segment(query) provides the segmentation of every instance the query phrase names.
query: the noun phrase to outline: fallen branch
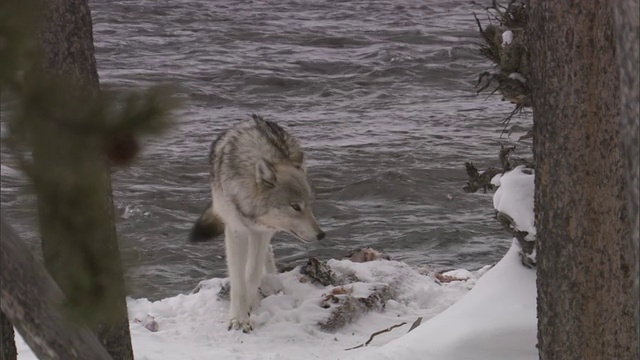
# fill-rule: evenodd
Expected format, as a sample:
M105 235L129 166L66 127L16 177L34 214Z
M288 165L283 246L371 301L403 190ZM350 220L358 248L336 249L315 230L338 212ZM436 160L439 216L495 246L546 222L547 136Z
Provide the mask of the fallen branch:
M411 326L408 332L410 332L416 328L421 325L422 317L418 317Z
M96 337L85 325L72 324L61 312L61 307L65 300L61 291L40 262L36 261L27 247L4 218L0 215L0 269L1 309L39 359L77 359L108 360L112 359Z
M402 322L402 323L394 325L390 327L373 333L365 343L357 346L345 349L345 351L351 350L367 346L370 344L374 337L383 333L389 332L396 328L397 328L406 324L406 322Z

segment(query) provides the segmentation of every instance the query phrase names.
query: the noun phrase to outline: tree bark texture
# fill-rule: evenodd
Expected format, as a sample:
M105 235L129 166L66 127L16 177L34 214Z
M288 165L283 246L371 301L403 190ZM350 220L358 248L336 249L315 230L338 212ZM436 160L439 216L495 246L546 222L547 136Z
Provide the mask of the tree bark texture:
M110 172L104 152L104 144L98 135L61 125L60 120L74 117L73 109L53 107L54 116L44 115L34 128L33 160L39 219L45 265L65 295L73 315L90 325L114 359L133 359L125 297L125 288L114 219ZM93 44L91 15L87 0L50 0L45 2L39 30L42 52L42 77L62 79L69 84L68 96L73 97L80 93L98 95L100 91ZM98 116L81 120L92 126L105 120Z
M17 353L15 345L15 338L13 326L4 313L5 312L0 311L0 360L17 360ZM0 50L4 51L4 39L0 38ZM2 100L2 95L0 92L0 100ZM0 118L1 116L1 109L0 111Z
M632 266L629 255L629 233L622 136L620 129L619 72L617 64L613 15L613 0L580 1L576 0L548 1L530 0L527 30L530 45L534 124L534 155L536 163L535 211L536 215L538 267L538 346L541 359L638 359L638 353L632 284Z
M84 325L78 326L69 322L68 318L60 312L64 296L45 269L33 256L2 215L0 233L1 292L1 309L14 324L34 353L39 359L82 360L107 360L112 359L93 333ZM14 357L5 357L1 359L15 359L15 345L13 351ZM7 349L2 348L3 356Z
M0 311L0 335L1 341L0 360L17 360L17 353L15 345L14 334L13 326L7 317L4 312Z
M639 15L640 9L639 0L617 0L615 4L615 23L618 64L620 68L620 83L621 121L622 131L624 135L624 144L630 227L632 249L631 254L635 255L634 289L636 316L636 324L638 331L638 343L640 343L640 261L640 247L639 243L640 227L639 202L640 194L639 171L639 159L640 155L639 142L640 97L639 93L640 83L639 75L640 53L639 49L640 37Z

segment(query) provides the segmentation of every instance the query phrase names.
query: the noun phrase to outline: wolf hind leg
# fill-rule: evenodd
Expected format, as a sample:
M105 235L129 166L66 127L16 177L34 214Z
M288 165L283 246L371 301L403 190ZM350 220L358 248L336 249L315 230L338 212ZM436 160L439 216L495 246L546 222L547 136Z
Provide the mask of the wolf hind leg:
M273 248L271 245L269 245L266 253L265 264L265 270L266 274L273 274L277 273L277 268L275 262Z
M249 320L249 307L247 293L247 287L245 281L245 270L247 262L248 239L246 234L227 228L225 232L225 243L227 263L230 280L230 311L231 319L229 325L229 329L242 330L247 333L252 330L252 325Z
M247 291L247 300L249 305L253 308L257 307L259 303L258 291L265 272L265 267L271 236L266 236L265 234L255 233L250 233L248 240L247 265L246 281Z

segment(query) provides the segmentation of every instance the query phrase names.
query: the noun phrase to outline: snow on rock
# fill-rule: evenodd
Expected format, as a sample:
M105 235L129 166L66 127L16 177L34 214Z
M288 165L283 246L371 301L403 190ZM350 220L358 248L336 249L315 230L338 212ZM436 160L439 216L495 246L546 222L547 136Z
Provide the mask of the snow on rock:
M509 45L513 40L514 33L510 30L506 30L508 31L503 32L502 37L502 45L503 47Z
M261 288L266 296L252 317L257 326L250 335L235 331L227 331L229 302L218 298L218 294L228 281L227 279L212 279L201 282L196 291L157 301L142 299L128 299L131 334L136 360L157 359L167 360L234 359L241 360L264 359L342 359L363 349L347 351L345 349L364 343L372 333L404 321L406 325L376 338L371 345L379 345L403 335L417 318L429 319L447 308L469 291L486 268L476 271L458 271L451 274L463 276L468 280L440 284L433 276L420 273L417 269L398 261L379 260L357 263L346 260L330 260L326 263L341 276L354 275L361 281L345 285L354 296L367 296L372 286L384 284L393 292L393 297L385 303L384 310L367 312L334 332L321 331L319 324L330 317L333 310L321 307L324 298L336 288L313 283L299 273L299 267L290 272L267 276ZM36 359L22 339L16 336L20 360Z
M411 360L418 359L441 360L475 360L480 359L503 360L533 360L538 358L536 346L536 271L521 266L519 254L520 248L517 241L513 240L510 250L498 264L481 277L473 289L458 302L409 333L382 346L370 346L348 358L356 360Z
M499 187L496 191L493 198L494 208L498 211L506 214L514 220L516 230L528 232L527 240L534 240L536 233L534 222L534 170L527 168L523 165L519 165L510 172L505 173L498 179ZM494 177L493 182L496 178Z

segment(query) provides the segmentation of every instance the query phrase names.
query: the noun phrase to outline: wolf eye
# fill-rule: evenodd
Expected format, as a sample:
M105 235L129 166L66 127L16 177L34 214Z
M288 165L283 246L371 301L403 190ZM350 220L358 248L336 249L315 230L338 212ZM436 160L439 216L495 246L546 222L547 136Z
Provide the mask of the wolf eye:
M296 211L299 212L301 211L301 207L297 204L293 203L292 205L291 203L291 207Z

